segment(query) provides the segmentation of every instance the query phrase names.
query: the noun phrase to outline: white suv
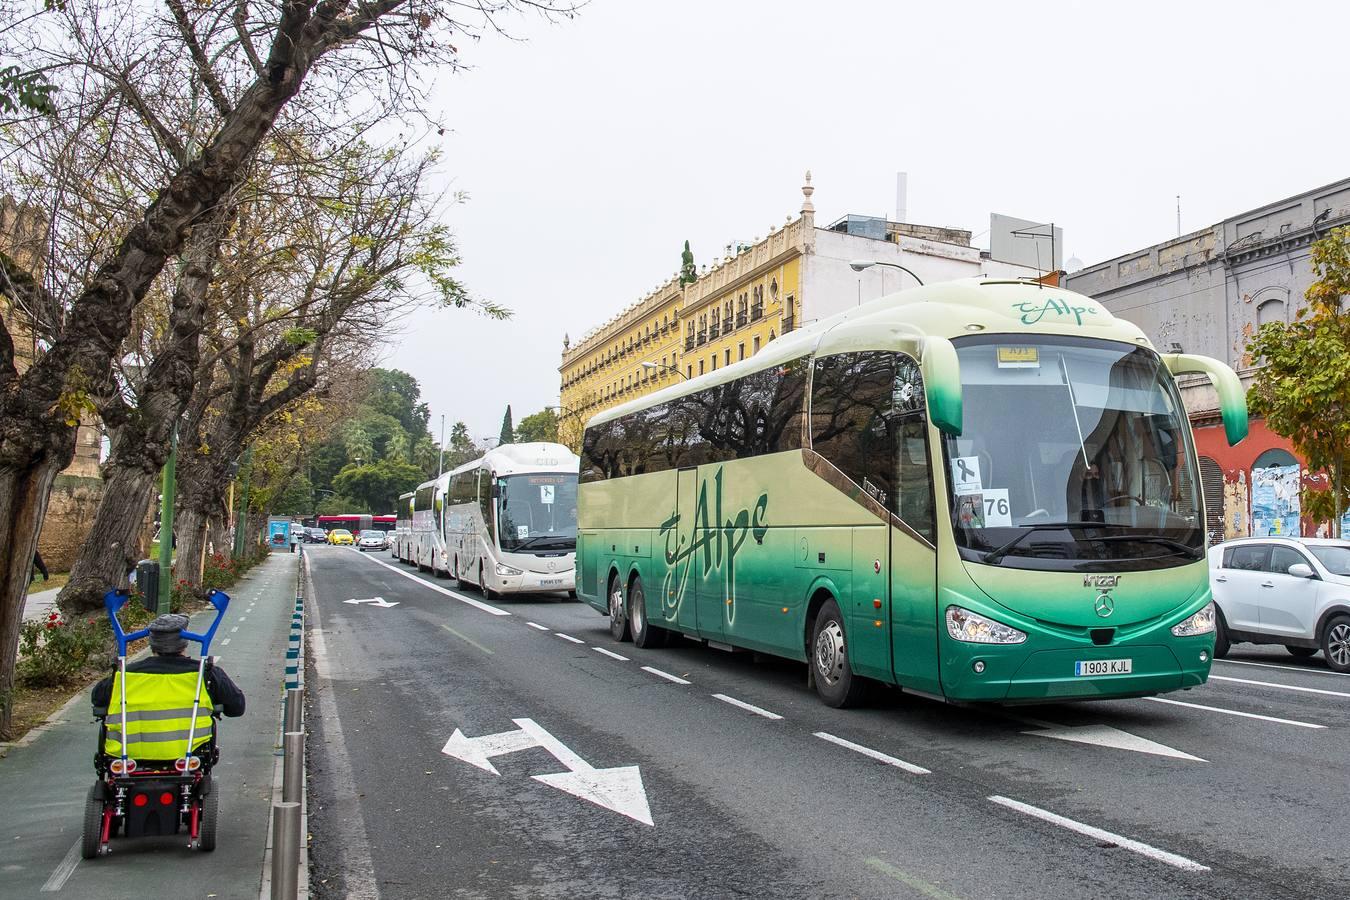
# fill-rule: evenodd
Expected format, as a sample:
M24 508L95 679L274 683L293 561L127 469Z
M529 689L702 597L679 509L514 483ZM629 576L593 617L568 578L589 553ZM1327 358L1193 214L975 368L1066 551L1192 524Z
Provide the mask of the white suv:
M1284 645L1292 655L1306 659L1321 649L1331 670L1350 673L1350 541L1308 538L1266 537L1231 540L1211 548L1208 553L1213 597L1220 612L1216 625L1215 657L1226 656L1230 643L1245 642Z

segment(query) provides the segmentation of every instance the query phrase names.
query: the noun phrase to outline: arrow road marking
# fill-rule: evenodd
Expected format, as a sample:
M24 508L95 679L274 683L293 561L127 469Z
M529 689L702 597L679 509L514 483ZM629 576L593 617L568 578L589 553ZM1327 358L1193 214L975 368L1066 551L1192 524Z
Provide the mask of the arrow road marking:
M1045 725L1044 730L1024 731L1025 734L1066 741L1113 748L1192 761L1207 762L1203 759L1107 725L1062 726L1049 723L1035 723Z
M362 604L370 604L382 608L390 608L399 604L399 601L390 602L386 601L381 597L373 597L375 598L357 599L350 599L342 602L349 604L357 605Z
M495 775L500 774L490 761L492 757L541 746L567 768L567 772L530 776L535 780L650 826L654 824L638 765L596 769L530 718L513 719L519 730L469 738L458 727L442 749L443 753Z

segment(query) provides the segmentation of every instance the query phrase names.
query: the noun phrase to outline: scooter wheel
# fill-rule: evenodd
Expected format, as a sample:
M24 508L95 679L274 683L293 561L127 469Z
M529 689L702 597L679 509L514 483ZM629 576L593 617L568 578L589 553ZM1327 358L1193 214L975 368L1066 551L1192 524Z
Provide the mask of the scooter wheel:
M102 832L105 803L101 784L97 783L90 788L86 801L81 842L81 855L84 860L96 859L102 849Z
M218 801L218 795L212 784L201 800L201 817L199 823L199 840L198 849L204 852L210 852L215 849L219 806Z

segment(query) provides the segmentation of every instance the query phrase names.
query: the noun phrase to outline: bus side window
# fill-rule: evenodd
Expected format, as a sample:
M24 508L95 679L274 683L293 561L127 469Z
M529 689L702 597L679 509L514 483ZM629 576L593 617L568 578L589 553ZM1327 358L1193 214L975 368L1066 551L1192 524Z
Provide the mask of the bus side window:
M813 448L874 499L895 512L895 416L893 395L898 355L892 352L869 351L816 358L813 372L811 418Z
M927 423L924 415L910 413L902 418L897 434L898 466L897 515L907 524L930 541L936 543L933 487L927 436Z
M492 488L492 479L490 473L483 469L478 469L477 476L478 500L484 522L490 541L495 542L496 538L495 522L493 514Z

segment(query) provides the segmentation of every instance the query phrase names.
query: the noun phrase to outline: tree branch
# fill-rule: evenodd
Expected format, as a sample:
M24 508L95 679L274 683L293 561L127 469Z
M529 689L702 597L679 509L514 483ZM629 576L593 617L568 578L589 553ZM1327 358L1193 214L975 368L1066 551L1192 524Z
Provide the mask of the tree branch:
M231 115L233 109L196 36L195 31L180 0L165 0L173 15L179 31L189 50L190 55L217 110L223 117Z

